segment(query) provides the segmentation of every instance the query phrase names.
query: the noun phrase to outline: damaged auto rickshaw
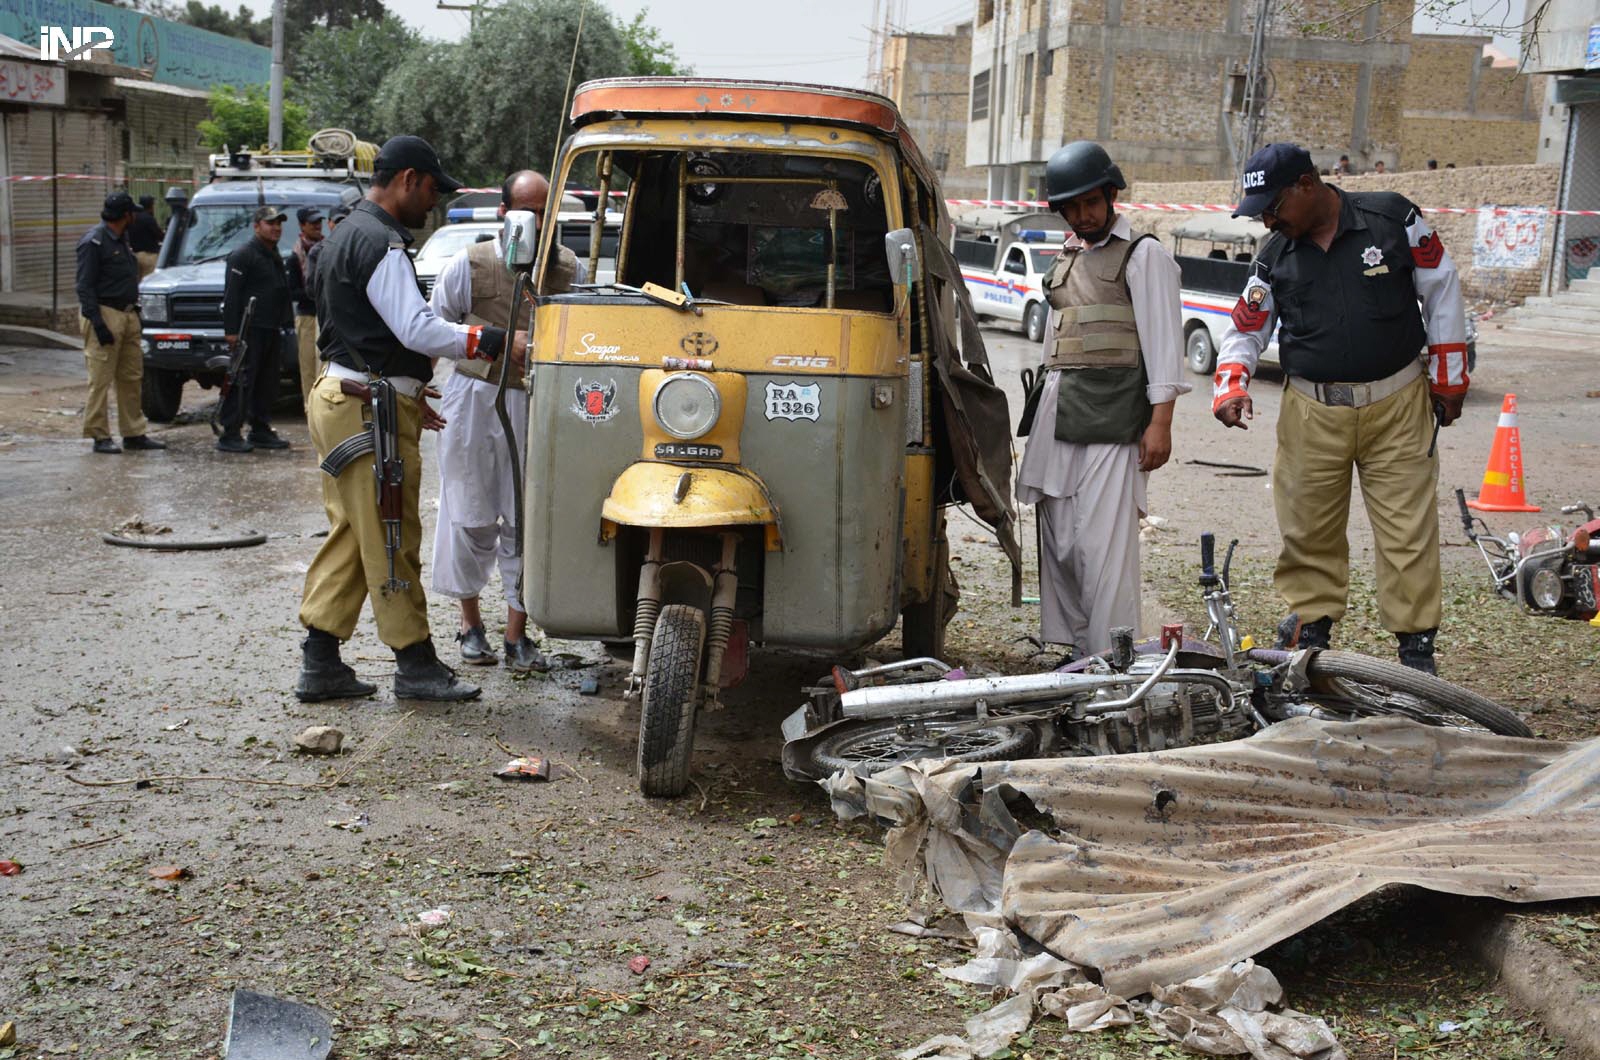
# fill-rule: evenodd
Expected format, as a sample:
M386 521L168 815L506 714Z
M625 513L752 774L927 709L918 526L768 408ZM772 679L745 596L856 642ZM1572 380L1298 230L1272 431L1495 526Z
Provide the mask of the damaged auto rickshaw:
M751 643L839 656L882 639L900 619L906 655L937 655L956 602L942 508L968 502L1017 564L1005 395L992 384L982 344L948 243L948 222L935 176L888 99L858 91L778 83L677 78L632 78L586 82L573 96L573 134L560 152L554 185L597 182L587 273L614 255L616 281L547 294L546 271L558 233L547 225L535 273L524 521L524 598L531 617L552 637L633 641L628 693L642 697L638 774L645 795L676 796L687 788L696 714L744 676ZM607 204L626 192L620 233L604 228Z

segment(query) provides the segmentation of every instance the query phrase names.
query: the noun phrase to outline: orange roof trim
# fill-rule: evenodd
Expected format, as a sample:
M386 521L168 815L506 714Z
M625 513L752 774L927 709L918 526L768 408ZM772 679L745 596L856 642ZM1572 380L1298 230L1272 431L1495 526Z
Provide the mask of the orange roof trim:
M685 78L620 78L585 82L574 95L571 113L573 124L581 125L617 114L643 113L727 117L784 118L838 122L861 125L895 137L904 130L894 103L876 94L833 87L779 82Z

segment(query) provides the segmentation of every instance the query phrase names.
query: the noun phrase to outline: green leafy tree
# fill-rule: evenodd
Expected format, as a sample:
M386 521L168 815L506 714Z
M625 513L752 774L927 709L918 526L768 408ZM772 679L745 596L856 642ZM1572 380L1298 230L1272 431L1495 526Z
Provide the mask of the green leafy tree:
M171 5L175 9L169 17L198 28L237 38L248 40L259 45L270 46L272 35L271 18L257 19L249 7L241 3L236 13L231 15L219 4L205 4L200 0L188 0L184 6Z
M211 118L200 121L198 127L202 142L208 149L220 151L224 148L255 148L267 143L269 130L269 108L266 87L250 84L242 93L230 86L214 86L210 93ZM283 116L283 147L292 150L303 149L307 143L309 131L305 107L286 99Z
M385 128L378 116L374 71L393 71L401 67L413 54L426 47L419 35L391 13L375 21L360 21L346 27L315 27L299 41L289 69L296 101L303 104L314 128L337 127L349 129L364 139L379 142L385 138Z
M631 21L619 27L630 56L630 74L637 76L672 76L692 73L692 69L680 60L673 45L663 40L660 29L646 22L650 10L646 7L639 10Z

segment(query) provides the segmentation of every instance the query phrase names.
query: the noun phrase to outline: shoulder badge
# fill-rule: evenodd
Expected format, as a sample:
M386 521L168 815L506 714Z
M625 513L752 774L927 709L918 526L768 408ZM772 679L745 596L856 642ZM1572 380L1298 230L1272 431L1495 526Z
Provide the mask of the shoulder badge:
M1242 332L1257 332L1263 329L1268 319L1268 311L1264 308L1266 299L1270 292L1268 284L1258 276L1252 275L1247 282L1245 290L1232 311L1231 319L1235 327Z

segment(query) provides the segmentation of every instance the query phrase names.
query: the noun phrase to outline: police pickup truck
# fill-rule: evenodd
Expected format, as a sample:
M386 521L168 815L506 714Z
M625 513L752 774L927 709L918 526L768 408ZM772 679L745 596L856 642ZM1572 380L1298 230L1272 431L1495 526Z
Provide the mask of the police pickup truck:
M295 210L311 205L325 214L340 204L352 204L363 195L370 175L370 160L302 152L234 152L210 157L210 179L190 200L178 187L168 191L165 198L173 213L154 271L140 283L140 301L144 362L142 407L149 420L171 422L180 407L184 384L191 379L208 389L221 383L222 371L208 365L228 351L222 324L226 256L253 235L252 214L262 204L279 207L288 215L278 248L286 260L300 232ZM280 365L286 379L298 384L295 332L289 328L280 344Z
M1066 234L1063 219L1053 214L1037 213L965 220L958 228L953 247L976 314L980 320L1020 325L1030 341L1041 342L1049 309L1040 283L1058 256Z
M1214 372L1223 334L1248 280L1251 262L1268 234L1258 221L1203 215L1173 230L1174 255L1181 269L1181 301L1186 365L1195 374L1209 376ZM1477 327L1473 314L1466 315L1468 373L1475 369ZM1261 362L1277 365L1279 357L1276 332L1262 356Z

